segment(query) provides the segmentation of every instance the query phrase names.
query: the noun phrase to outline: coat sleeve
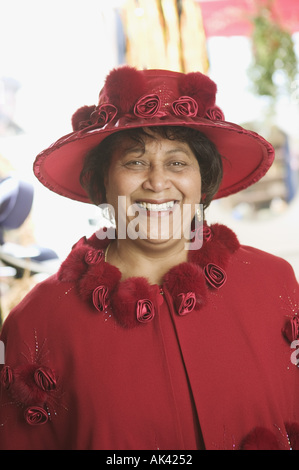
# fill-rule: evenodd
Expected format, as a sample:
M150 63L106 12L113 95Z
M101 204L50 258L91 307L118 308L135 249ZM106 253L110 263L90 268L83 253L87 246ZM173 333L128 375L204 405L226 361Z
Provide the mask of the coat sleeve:
M36 287L8 316L3 326L0 338L5 348L5 361L0 366L0 450L53 450L63 448L65 441L63 435L65 431L65 425L63 421L63 413L59 412L63 406L59 386L59 375L53 366L53 358L48 349L46 331L48 322L45 304L45 293L48 285ZM51 304L51 299L47 302Z

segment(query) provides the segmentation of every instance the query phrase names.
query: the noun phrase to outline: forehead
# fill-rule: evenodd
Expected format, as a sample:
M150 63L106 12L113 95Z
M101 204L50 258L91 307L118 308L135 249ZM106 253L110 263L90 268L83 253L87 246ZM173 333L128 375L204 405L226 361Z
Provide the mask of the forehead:
M118 155L132 151L144 152L161 149L167 151L173 151L175 150L193 154L193 153L187 141L182 139L178 139L170 134L164 135L147 129L146 132L136 133L121 133L117 138L113 153Z

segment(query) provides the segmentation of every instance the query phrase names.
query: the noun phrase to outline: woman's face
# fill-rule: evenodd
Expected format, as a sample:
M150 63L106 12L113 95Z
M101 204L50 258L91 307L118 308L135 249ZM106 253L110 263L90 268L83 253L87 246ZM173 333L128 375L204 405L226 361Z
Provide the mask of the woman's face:
M179 141L166 139L158 135L150 134L153 136L144 138L144 146L128 137L123 138L112 156L105 183L107 203L114 207L118 236L120 231L126 230L128 236L133 239L138 238L147 239L155 243L171 239L182 239L190 229L190 222L194 217L196 208L195 204L199 204L201 197L201 178L199 165L195 156L187 143Z

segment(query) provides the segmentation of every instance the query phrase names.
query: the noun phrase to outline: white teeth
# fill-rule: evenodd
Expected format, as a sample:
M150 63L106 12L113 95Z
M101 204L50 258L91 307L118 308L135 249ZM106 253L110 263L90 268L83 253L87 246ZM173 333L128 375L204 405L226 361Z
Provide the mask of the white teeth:
M138 202L137 204L144 209L151 211L164 211L169 209L173 207L175 203L175 201L169 201L169 202L158 204L153 204L146 202Z

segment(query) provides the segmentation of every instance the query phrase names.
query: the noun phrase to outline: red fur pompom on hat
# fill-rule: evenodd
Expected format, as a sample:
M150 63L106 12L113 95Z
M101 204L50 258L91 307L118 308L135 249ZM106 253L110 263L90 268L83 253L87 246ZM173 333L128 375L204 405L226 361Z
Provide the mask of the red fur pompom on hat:
M277 439L273 432L265 428L261 427L256 427L247 435L243 441L241 446L241 450L279 450L279 444Z
M146 81L142 73L133 67L128 66L124 66L113 70L112 70L106 79L105 86L105 98L111 103L118 108L119 111L124 114L129 113L134 106L136 101L146 92Z
M179 88L182 95L190 96L197 102L198 106L198 115L203 116L207 110L215 105L215 100L217 89L216 84L208 77L199 72L192 72L182 76L182 77L179 81Z
M95 110L96 106L94 105L92 106L84 106L78 109L73 115L71 120L72 124L73 130L76 131L80 130L80 126L82 122L87 121L89 120L92 113Z

